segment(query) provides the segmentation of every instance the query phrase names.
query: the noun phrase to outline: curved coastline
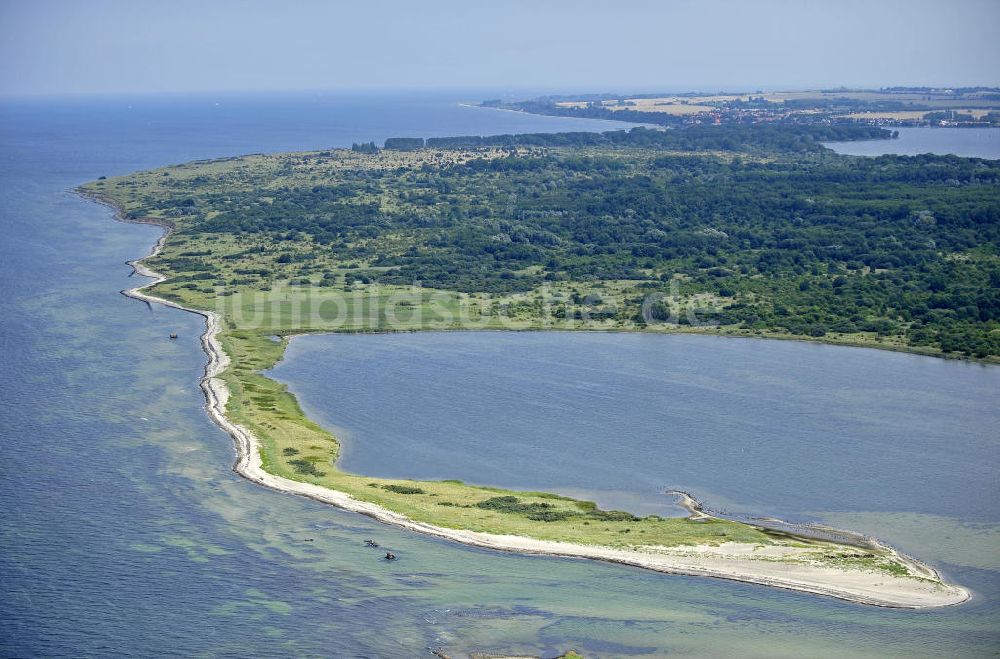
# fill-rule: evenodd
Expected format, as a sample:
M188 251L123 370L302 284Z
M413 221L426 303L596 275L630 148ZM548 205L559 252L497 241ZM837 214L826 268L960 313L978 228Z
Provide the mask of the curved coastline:
M971 592L961 586L946 584L934 569L879 542L880 546L902 560L918 578L902 578L872 571L851 570L787 560L795 558L796 550L790 547L769 547L731 542L715 545L623 549L447 528L420 522L373 503L362 501L336 490L271 474L263 468L259 440L251 431L225 416L230 390L220 376L231 362L218 339L223 324L218 312L188 308L144 291L167 279L142 263L144 259L158 254L174 228L171 222L157 218L130 219L113 200L78 188L77 195L112 208L116 220L127 223L156 225L165 229L148 255L128 262L134 272L151 279L142 285L121 291L122 295L149 303L155 303L203 316L207 324L200 343L208 359L200 384L211 420L233 438L236 455L233 471L249 481L280 492L302 496L416 532L477 547L515 553L598 560L672 574L718 578L828 596L852 602L888 608L915 609L956 605L971 599ZM694 498L681 492L685 507L702 519L711 517Z

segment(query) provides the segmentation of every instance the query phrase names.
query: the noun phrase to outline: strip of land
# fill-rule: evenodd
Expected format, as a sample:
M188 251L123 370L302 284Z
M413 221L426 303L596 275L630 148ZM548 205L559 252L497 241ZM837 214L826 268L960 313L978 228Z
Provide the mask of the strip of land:
M689 203L704 204L720 186L762 174L758 188L791 172L819 168L847 179L852 190L867 166L817 153L804 139L821 139L825 132L731 132L708 135L702 143L746 150L678 152L666 148L701 140L694 132L653 148L631 144L659 137L513 137L514 146L428 149L399 140L400 151L359 144L354 150L221 159L89 183L80 192L114 207L122 220L157 224L168 228L151 255L133 266L153 281L126 294L201 314L208 324L201 342L210 359L201 384L212 419L233 437L237 451L236 472L264 486L321 500L395 525L463 543L500 550L598 559L661 571L732 579L833 596L867 604L911 608L957 604L970 596L966 589L945 583L933 569L878 543L866 546L775 531L705 512L684 520L600 510L594 504L544 492L518 492L449 481L382 479L342 472L336 465L340 446L335 437L306 417L286 388L261 374L281 358L289 337L303 332L444 329L533 329L566 328L595 330L757 332L764 326L745 320L768 311L768 294L809 303L815 323L821 302L853 324L868 304L884 315L897 278L874 267L853 273L841 263L846 248L830 245L788 266L795 279L790 287L775 247L827 243L831 214L860 212L826 199L817 179L763 200L762 206L794 212L773 249L763 233L754 238L762 248L740 252L731 246L739 231L714 218L706 225L663 217L657 229L656 203L673 214L691 180L698 186ZM973 282L989 281L993 252L940 253L951 218L944 207L901 216L891 231L892 258L871 252L873 262L904 264L901 249L940 260ZM941 159L941 176L971 176L968 186L905 187L907 207L945 197L954 201L950 213L994 212L995 168L982 162ZM694 305L726 305L740 325L700 327L675 321L695 315L661 303L667 293ZM967 321L935 315L950 294L946 283L926 321L970 333L993 355L992 320L981 321L983 307ZM898 186L857 193L852 204L884 212L887 192L903 197ZM878 182L910 177L910 160L894 159L879 166ZM567 139L603 145L582 151L516 143ZM584 197L592 190L621 191L629 198L618 217L606 198ZM944 346L920 344L918 334L901 334L898 348L945 352ZM937 235L936 258L921 235L907 237L907 231ZM435 282L432 288L403 285L414 274ZM789 309L774 303L773 318L788 325ZM913 279L898 278L912 295L921 294ZM832 341L837 337L812 331L799 337ZM667 182L672 200L650 194ZM909 332L915 319L891 316ZM934 276L927 262L913 277ZM670 277L671 263L691 274ZM507 205L501 220L492 215L496 204ZM808 221L811 206L819 204L823 213ZM798 188L806 198L781 201ZM656 294L649 309L638 295ZM866 251L881 243L851 246Z
M222 375L232 363L219 340L224 322L217 312L187 308L144 291L166 279L138 260L130 262L136 273L152 281L123 292L127 296L201 315L207 322L201 341L208 360L200 385L207 401L206 409L213 421L233 438L237 455L233 470L250 481L277 491L304 496L390 524L472 546L519 553L593 559L668 573L720 578L824 595L859 603L892 608L918 608L948 606L965 602L971 595L965 588L945 583L934 569L886 548L897 561L896 575L880 570L830 564L830 551L844 553L848 559L862 556L859 549L828 543L770 543L734 542L670 546L654 545L620 548L448 528L420 522L398 512L330 488L278 476L265 470L261 456L262 442L250 431L227 417L230 392ZM685 494L685 503L692 511L691 521L717 520L700 510L698 503ZM156 256L169 236L172 228L152 218L141 221L166 228L149 256Z

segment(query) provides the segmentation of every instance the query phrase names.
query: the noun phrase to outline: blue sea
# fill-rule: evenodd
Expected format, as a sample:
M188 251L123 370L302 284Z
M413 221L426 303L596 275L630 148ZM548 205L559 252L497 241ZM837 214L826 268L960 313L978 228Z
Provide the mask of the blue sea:
M208 420L197 381L206 360L198 345L199 317L126 299L117 292L136 283L124 261L146 253L159 233L151 227L115 223L109 210L71 195L72 187L95 178L195 159L258 152L322 148L390 137L602 129L613 124L502 112L461 105L497 94L496 90L464 91L4 99L0 104L0 271L5 292L0 320L0 433L4 450L0 498L0 656L412 656L494 654L553 656L574 648L588 656L994 656L1000 647L1000 521L997 516L995 407L986 410L996 369L875 352L823 353L833 348L762 342L697 343L671 359L671 336L653 351L584 336L569 342L556 335L421 335L409 337L348 337L366 352L344 355L342 344L295 341L284 374L320 419L347 431L350 462L374 470L406 467L378 460L378 424L346 416L353 408L309 394L308 377L295 374L296 352L332 351L316 363L371 374L371 386L349 394L361 411L396 394L404 411L415 388L376 369L396 352L402 374L428 373L427 355L455 352L433 376L444 393L467 371L462 356L503 345L517 358L497 370L499 391L517 406L516 385L545 351L569 364L550 383L557 400L547 408L555 427L596 400L621 415L620 390L646 377L645 399L655 406L665 366L639 360L647 353L697 373L697 355L716 360L702 378L672 383L674 425L655 429L656 437L688 436L699 442L673 458L681 471L670 473L670 446L630 485L611 459L592 461L587 437L559 445L568 465L589 464L588 479L574 479L571 469L526 472L491 453L482 457L490 472L619 498L623 505L650 506L660 484L689 486L714 506L815 518L879 535L919 555L977 593L974 601L956 608L917 612L874 609L824 598L717 580L669 576L594 562L492 553L415 535L319 503L258 488L233 474L231 440ZM488 424L464 417L468 431L456 446L453 433L427 431L434 423L463 424L432 409L414 421L429 452L451 451L460 470L487 435ZM819 442L832 471L854 463L856 496L830 506L835 477L821 478L797 505L788 505L805 476L788 472L797 463L810 470L810 442ZM760 448L771 451L751 476L733 480L736 466L712 475L711 460L739 465L730 437L743 438L747 460ZM852 380L883 397L901 429L886 420L884 446L873 441L876 404L850 396ZM755 406L752 384L793 387L830 381L833 390L816 392L817 410L802 390ZM616 386L603 398L578 375L603 359L645 367L600 374ZM911 462L897 444L912 439L919 447L935 442L937 464ZM638 440L591 417L622 455ZM362 544L373 537L401 558L387 564ZM717 406L710 396L735 389L750 397ZM845 428L857 455L843 455L832 446ZM512 419L542 414L537 408L507 409ZM804 376L803 364L834 371ZM718 422L718 443L701 433ZM913 473L929 477L923 489L913 486ZM788 435L760 426L781 421ZM543 452L549 450L539 438L523 437ZM470 387L468 402L490 392ZM647 423L663 422L651 408Z

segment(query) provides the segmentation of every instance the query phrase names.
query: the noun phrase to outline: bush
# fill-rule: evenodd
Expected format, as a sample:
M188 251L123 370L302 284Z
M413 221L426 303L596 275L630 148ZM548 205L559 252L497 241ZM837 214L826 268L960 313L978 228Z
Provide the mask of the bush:
M320 477L325 475L325 472L319 471L313 462L303 458L299 458L294 460L290 460L289 463L297 473L305 475Z
M610 522L617 521L631 521L633 522L640 521L640 518L630 513L623 511L605 511L595 510L587 514L589 518L597 520Z
M399 494L409 495L420 494L426 494L425 490L418 487L408 486L404 485L390 484L388 485L383 485L382 489Z
M570 518L576 516L576 514L570 511L562 510L544 510L527 515L528 519L547 522L562 521Z
M526 515L528 519L547 522L560 521L579 516L579 513L569 510L556 510L552 504L546 503L526 503L514 496L500 496L477 502L476 507L508 513Z

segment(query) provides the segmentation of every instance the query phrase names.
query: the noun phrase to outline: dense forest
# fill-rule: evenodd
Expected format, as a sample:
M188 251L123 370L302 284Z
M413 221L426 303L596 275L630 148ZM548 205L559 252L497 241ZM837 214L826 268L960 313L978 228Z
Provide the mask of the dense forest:
M975 357L1000 356L1000 162L948 156L854 158L832 154L817 143L833 130L878 131L867 127L746 127L721 130L578 133L537 137L524 135L505 143L533 148L482 149L483 156L411 167L347 168L330 178L266 189L221 190L197 185L173 192L170 211L193 216L188 234L263 235L276 242L304 240L337 259L363 263L357 274L366 281L498 294L532 290L548 282L631 281L635 295L607 313L642 325L664 320L668 311L642 305L644 298L679 282L686 293L707 293L722 302L710 321L735 328L776 330L811 337L862 332L901 337L907 343ZM385 149L482 147L482 137L385 142ZM381 158L371 144L358 158Z
M822 141L849 141L892 138L896 133L882 128L862 125L759 125L751 127L734 125L720 126L694 126L679 130L657 130L641 127L618 131L596 132L540 133L511 135L436 137L426 139L416 138L388 138L383 147L392 150L414 150L422 148L458 148L524 146L559 147L628 147L686 151L743 151L754 150L777 151L823 151Z

